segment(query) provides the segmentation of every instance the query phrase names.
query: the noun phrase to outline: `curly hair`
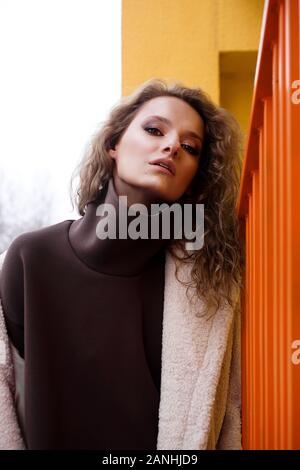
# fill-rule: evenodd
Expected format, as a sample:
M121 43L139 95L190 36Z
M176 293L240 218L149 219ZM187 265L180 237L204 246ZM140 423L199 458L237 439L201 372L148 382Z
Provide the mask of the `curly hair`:
M213 103L209 95L199 88L190 88L177 81L168 83L161 79L150 79L137 88L130 96L123 97L120 102L113 107L108 118L92 137L89 147L71 179L71 191L74 177L79 173L79 187L74 198L79 214L84 215L87 204L96 199L100 187L107 183L113 173L114 162L107 151L116 145L143 104L156 97L168 96L180 98L198 112L204 123L204 140L199 167L184 201L194 204L204 204L204 231L205 242L202 248L191 253L184 248L184 240L175 240L168 248L176 260L176 276L178 280L178 268L187 263L192 263L190 280L182 281L189 289L193 288L194 295L202 298L206 307L204 314L208 313L212 307L218 309L225 300L233 309L241 300L241 295L244 288L243 284L245 264L245 248L236 211L236 203L238 195L241 172L243 136L239 125L234 117L225 109Z

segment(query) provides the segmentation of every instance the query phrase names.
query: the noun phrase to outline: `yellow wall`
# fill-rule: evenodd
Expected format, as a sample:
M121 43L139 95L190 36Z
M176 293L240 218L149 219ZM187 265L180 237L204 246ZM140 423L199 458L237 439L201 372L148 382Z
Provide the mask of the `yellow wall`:
M250 111L252 99L254 73L257 57L257 51L233 51L231 52L223 52L219 55L220 59L219 65L220 89L220 97L219 101L222 106L230 111L238 120L245 135L248 128Z
M241 119L241 124L244 130L247 126L252 89L254 70L249 54L244 55L244 75L248 77L238 84L231 82L227 72L222 71L221 52L243 52L250 51L255 54L258 47L264 0L122 0L122 95L129 94L144 81L154 77L181 81L188 86L200 86L211 96L214 101L226 107ZM242 93L242 98L232 98L233 89ZM238 72L233 70L234 80L238 79ZM231 101L235 105L231 108Z

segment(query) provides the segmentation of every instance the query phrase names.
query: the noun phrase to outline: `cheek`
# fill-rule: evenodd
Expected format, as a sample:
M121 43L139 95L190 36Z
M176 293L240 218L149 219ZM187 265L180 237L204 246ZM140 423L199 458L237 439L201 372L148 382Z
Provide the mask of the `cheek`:
M189 184L193 179L197 173L199 165L199 163L195 160L191 160L185 167L183 171L183 180L187 183Z
M152 143L147 142L147 140L140 137L135 137L123 143L121 147L119 148L118 157L119 162L118 163L119 166L130 168L135 167L142 165L151 158L151 154L155 153L155 149Z
M122 151L127 154L136 154L142 149L145 147L145 141L137 136L138 135L132 135L123 143L123 147Z

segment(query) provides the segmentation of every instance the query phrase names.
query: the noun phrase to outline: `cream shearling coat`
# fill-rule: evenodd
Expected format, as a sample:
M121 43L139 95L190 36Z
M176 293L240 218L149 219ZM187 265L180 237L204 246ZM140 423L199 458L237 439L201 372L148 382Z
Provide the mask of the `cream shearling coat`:
M208 318L194 315L203 311L204 305L200 298L192 307L186 296L186 287L175 278L175 262L171 255L167 252L165 268L165 282L162 345L161 395L159 407L159 420L157 450L170 450L241 449L241 390L240 367L240 311L238 302L234 310L227 306L219 309L215 315ZM15 401L16 388L12 350L5 326L2 308L0 300L0 449L24 449L25 447L18 422ZM185 265L179 272L179 279L188 280L190 266ZM6 253L0 255L0 271Z

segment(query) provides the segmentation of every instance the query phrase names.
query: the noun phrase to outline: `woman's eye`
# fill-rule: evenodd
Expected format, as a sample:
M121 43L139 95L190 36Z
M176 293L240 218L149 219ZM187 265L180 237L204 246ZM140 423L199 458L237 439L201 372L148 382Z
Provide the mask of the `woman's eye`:
M186 150L193 155L198 155L199 153L198 149L190 146L186 144L183 144L184 147L186 147Z
M183 148L184 148L191 154L196 156L200 154L199 153L198 149L186 144L182 144ZM153 135L162 135L161 131L157 128L153 127L145 127L144 130L150 134Z
M145 131L147 131L149 133L153 135L157 135L157 132L161 133L159 134L162 135L161 131L157 128L153 127L147 127L143 129L145 129Z

